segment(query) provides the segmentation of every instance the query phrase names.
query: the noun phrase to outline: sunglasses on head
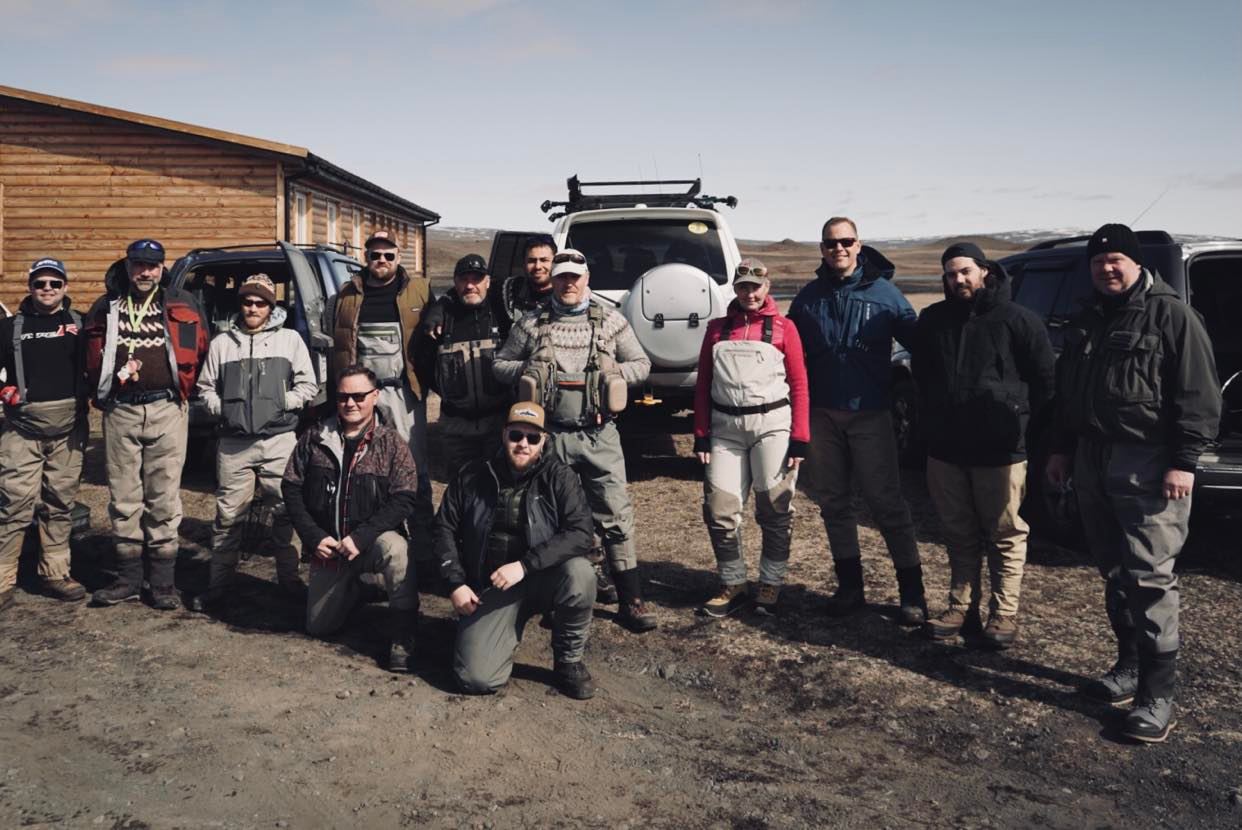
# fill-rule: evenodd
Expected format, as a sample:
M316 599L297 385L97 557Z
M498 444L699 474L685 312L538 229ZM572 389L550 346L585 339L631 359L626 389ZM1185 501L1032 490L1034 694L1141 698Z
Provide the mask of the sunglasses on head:
M553 263L556 264L571 262L577 264L584 265L588 262L585 257L579 254L573 253L558 253L553 258Z
M736 276L742 276L751 275L762 278L767 276L768 270L765 266L752 267L743 265L739 265L736 270Z
M378 261L382 259L391 262L395 261L397 255L396 252L390 251L371 251L368 256L371 261Z
M247 297L241 301L242 307L268 307L268 302L260 298L252 297Z
M541 433L535 432L529 432L518 429L510 429L507 434L508 441L513 444L517 444L525 440L530 447L538 446L541 442L543 437Z
M64 287L65 283L62 279L38 279L31 282L35 290L52 289L58 290Z
M831 249L837 246L844 248L851 248L858 240L855 238L840 238L836 239L823 239L821 243L823 247Z
M338 404L342 404L351 400L357 404L363 403L369 395L376 391L376 389L372 389L364 392L357 392L353 393L347 392L336 392L336 400Z

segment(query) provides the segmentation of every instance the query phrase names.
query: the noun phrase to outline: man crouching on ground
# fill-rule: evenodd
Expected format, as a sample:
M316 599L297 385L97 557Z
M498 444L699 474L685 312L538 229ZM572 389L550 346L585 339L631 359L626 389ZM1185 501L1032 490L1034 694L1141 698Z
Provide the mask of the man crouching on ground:
M377 409L378 385L375 373L358 364L343 368L337 378L336 413L300 437L285 471L282 488L287 513L311 560L305 630L312 636L326 636L340 629L364 595L362 573L381 574L388 594L389 671L410 671L418 609L414 568L408 556L408 542L400 531L416 506L417 472L406 440L385 423Z
M596 590L594 570L586 556L592 541L592 516L576 473L555 458L541 454L547 439L544 410L538 404L523 402L511 406L504 431L502 452L490 460L471 462L462 467L450 484L441 503L435 525L435 545L454 608L460 614L454 650L454 674L465 693L491 694L506 684L512 671L513 653L532 614L554 612L552 642L556 683L565 695L578 699L592 698L595 688L583 661Z

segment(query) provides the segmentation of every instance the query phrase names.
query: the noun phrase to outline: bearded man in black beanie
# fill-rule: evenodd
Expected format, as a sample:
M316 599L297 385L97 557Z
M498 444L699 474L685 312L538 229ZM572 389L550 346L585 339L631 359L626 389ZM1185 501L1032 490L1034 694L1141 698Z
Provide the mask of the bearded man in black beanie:
M1211 343L1200 318L1159 276L1143 266L1143 250L1135 233L1125 225L1105 224L1092 235L1086 250L1095 291L1086 308L1066 328L1065 346L1058 365L1054 449L1045 469L1048 480L1063 487L1071 475L1087 540L1105 582L1106 611L1118 642L1118 659L1112 669L1083 690L1088 696L1117 706L1133 702L1122 727L1122 735L1143 742L1163 742L1173 727L1179 601L1175 559L1186 540L1195 472L1199 456L1218 433L1222 402Z

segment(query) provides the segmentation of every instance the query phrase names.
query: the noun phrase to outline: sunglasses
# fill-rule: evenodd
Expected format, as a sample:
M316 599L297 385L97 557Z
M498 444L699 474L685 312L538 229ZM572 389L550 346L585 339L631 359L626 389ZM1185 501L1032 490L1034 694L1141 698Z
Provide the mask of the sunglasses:
M843 248L850 248L858 241L857 238L840 238L836 239L823 239L821 243L823 247L830 249L839 246Z
M343 404L351 400L358 405L362 403L377 389L373 389L363 392L358 392L354 393L346 392L336 392L336 400L338 404Z
M51 289L58 290L64 287L65 283L64 280L56 279L38 279L31 283L34 289L38 290Z
M521 443L524 439L528 445L532 447L537 446L541 443L543 437L541 433L532 433L516 429L510 429L507 434L508 442L515 444Z
M762 278L766 276L768 272L767 268L763 266L753 267L743 265L739 265L736 269L736 276L742 276L751 275Z
M268 303L264 300L259 298L247 298L241 301L241 306L246 308L255 307L267 307Z
M368 256L371 261L378 261L382 259L391 262L395 261L397 254L391 251L371 251Z
M558 253L552 260L554 264L558 264L562 263L571 262L577 264L584 265L588 262L585 257L579 254L571 253Z

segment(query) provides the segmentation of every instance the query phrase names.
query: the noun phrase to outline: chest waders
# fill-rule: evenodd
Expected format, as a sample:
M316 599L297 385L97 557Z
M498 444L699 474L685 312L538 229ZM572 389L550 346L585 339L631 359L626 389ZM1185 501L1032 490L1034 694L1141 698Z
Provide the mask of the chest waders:
M765 586L781 586L786 576L791 539L796 470L786 467L792 417L783 352L773 344L774 317L764 316L760 340L730 340L736 325L733 317L727 318L717 343L713 346L712 405L710 460L705 473L703 511L723 585L744 585L748 578L741 537L742 511L749 491L754 490L756 519L763 537L758 579Z

